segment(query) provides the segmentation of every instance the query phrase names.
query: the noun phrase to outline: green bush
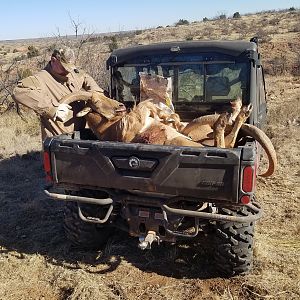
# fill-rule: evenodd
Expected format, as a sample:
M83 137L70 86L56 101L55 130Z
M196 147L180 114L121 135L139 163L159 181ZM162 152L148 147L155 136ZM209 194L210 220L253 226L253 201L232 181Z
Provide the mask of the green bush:
M175 26L184 25L189 25L189 21L184 19L179 19L179 21L175 23Z
M118 45L116 36L111 36L110 39L111 39L111 43L108 44L109 50L111 52L115 50L116 49L118 49Z
M233 17L234 19L241 18L241 16L239 12L235 12L233 15Z
M39 55L39 53L38 49L33 46L28 46L28 48L27 57L30 58L35 57Z
M204 17L202 21L205 22L209 21L210 20L206 17Z

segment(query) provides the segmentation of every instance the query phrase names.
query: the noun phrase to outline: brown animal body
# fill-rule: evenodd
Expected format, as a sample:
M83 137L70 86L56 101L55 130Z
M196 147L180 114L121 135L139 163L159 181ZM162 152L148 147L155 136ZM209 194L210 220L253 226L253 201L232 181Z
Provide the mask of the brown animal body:
M218 144L220 147L231 148L235 146L236 141L239 131L244 136L252 136L262 147L266 153L269 161L269 165L266 171L259 175L263 177L271 176L275 172L277 165L277 158L275 149L271 141L265 133L254 125L246 124L245 122L251 113L252 107L251 105L241 107L239 104L235 104L236 111L235 109L232 114L236 117L230 119L226 113L222 114L207 115L193 120L182 130L182 133L189 136L194 140L194 137L200 136L200 139L196 141L206 145L214 145ZM218 135L213 133L218 131ZM206 134L200 135L201 132ZM234 122L231 121L235 118ZM204 126L206 130L203 130ZM222 134L224 134L224 140Z
M65 103L70 103L74 101L83 100L87 101L88 107L77 115L85 117L89 126L95 134L100 140L130 142L142 142L165 145L174 145L194 147L203 147L202 142L209 143L218 147L234 147L239 130L242 129L241 132L251 136L258 141L266 152L269 159L269 167L267 171L260 175L265 177L273 174L276 168L277 162L275 150L270 140L261 130L254 126L244 123L251 111L251 106L241 107L237 101L233 107L233 111L231 115L225 114L219 114L204 116L196 119L185 126L181 123L178 115L174 113L169 113L159 108L150 101L142 101L127 114L124 104L109 98L98 92L90 93L84 92L66 96L62 102ZM215 133L211 140L204 139L199 141L193 141L188 135L192 136L192 132L200 132L203 125L211 127L211 133L205 132L207 137L212 133ZM176 130L175 128L181 128L181 133Z
M180 126L179 116L177 114L160 109L156 105L150 101L145 101L141 102L129 112L127 114L123 104L119 102L109 98L98 92L90 93L83 92L66 96L62 99L62 103L70 103L81 100L87 101L87 107L81 112L76 115L81 117L84 116L89 126L100 141L101 140L127 142L138 140L140 135L142 141L148 135L152 144L161 144L172 145L177 143L182 146L204 147L199 143L193 142L191 139L178 132L172 127ZM156 140L153 134L150 139L150 133L156 127ZM141 135L145 133L144 138Z

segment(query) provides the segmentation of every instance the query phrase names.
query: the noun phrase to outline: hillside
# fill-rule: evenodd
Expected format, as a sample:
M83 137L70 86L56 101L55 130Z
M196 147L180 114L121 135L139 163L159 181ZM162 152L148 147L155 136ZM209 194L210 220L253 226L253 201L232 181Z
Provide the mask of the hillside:
M238 18L215 19L196 22L186 25L175 25L163 27L159 26L155 29L141 30L104 35L86 34L77 38L56 36L51 38L0 42L0 96L6 104L11 102L10 96L12 89L18 80L31 74L42 68L48 61L52 50L59 45L68 45L76 51L77 64L84 67L87 72L91 74L102 87L106 88L108 84L108 76L105 66L105 62L112 49L140 44L146 44L164 41L187 40L229 39L234 40L238 39L249 40L254 36L258 37L266 75L282 75L287 74L300 75L300 31L299 10L286 11L262 13L251 15L245 15Z
M0 42L0 85L1 89L0 116L0 199L1 203L0 218L0 299L44 299L48 300L103 299L217 299L299 299L300 265L300 149L300 11L271 12L242 16L238 19L222 19L121 34L114 36L98 36L82 37L80 41L64 39L64 43L79 47L78 64L84 66L98 81L101 86L106 87L107 79L104 63L109 54L110 48L164 41L199 39L249 39L254 36L259 36L259 45L266 74L268 117L266 132L271 139L277 151L279 167L274 177L258 179L257 197L264 211L264 217L257 223L254 250L255 260L253 272L248 275L231 278L221 278L215 273L209 248L200 244L191 250L188 244L180 244L177 248L164 246L142 253L137 247L137 240L120 233L112 237L103 251L82 251L71 246L65 239L62 224L62 204L46 198L42 191L44 181L40 161L40 143L39 122L34 114L23 109L23 119L16 114L10 95L16 80L41 68L49 57L49 51L61 38ZM28 46L34 46L40 55L27 58Z

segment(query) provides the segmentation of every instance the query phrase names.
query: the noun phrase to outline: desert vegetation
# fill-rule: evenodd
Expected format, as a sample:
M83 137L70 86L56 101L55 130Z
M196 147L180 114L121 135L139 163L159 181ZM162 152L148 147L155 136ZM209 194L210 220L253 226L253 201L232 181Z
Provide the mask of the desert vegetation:
M294 8L281 11L271 11L242 15L237 12L232 16L227 16L220 12L215 18L195 21L181 19L169 26L143 30L105 34L77 34L77 37L59 36L49 38L0 42L0 199L1 203L0 218L0 299L195 299L299 299L300 265L300 178L300 153L299 149L300 135L300 11ZM180 244L176 247L161 247L142 253L137 247L137 241L122 233L112 236L105 248L100 251L83 251L72 246L66 241L62 226L62 204L46 198L43 193L44 176L40 160L41 142L38 119L34 113L23 108L17 108L11 97L12 91L18 80L34 73L46 64L53 49L62 42L76 50L77 64L90 73L103 88L107 88L108 80L105 62L113 49L134 45L177 40L238 39L248 40L257 35L266 78L268 121L265 131L271 139L277 152L279 165L274 177L258 179L257 196L265 214L256 226L254 270L249 275L230 278L219 278L214 269L208 245L202 245L200 240L191 252L188 244Z

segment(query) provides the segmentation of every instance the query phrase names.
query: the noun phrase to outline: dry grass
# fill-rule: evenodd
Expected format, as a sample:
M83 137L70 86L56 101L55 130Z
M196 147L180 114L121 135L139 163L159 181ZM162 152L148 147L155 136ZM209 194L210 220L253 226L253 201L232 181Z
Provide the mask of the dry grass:
M17 115L15 111L11 111L0 115L1 140L0 147L0 159L6 158L20 154L23 154L29 151L37 151L41 149L40 126L38 117L31 112L27 112L27 115L22 117Z
M120 233L111 237L105 249L101 251L81 251L73 247L66 241L62 226L62 204L46 198L42 192L44 183L39 152L41 148L38 119L32 114L26 115L27 124L16 113L10 112L0 115L0 199L1 203L0 218L0 299L73 299L231 299L299 299L300 265L300 202L300 153L299 149L300 133L300 78L282 74L282 76L268 76L266 81L268 93L268 122L266 129L276 148L279 161L279 167L274 177L258 180L257 196L264 210L264 217L257 223L255 243L255 264L252 274L229 279L217 277L213 267L211 254L208 246L199 244L192 248L184 243L177 248L162 246L145 253L137 249L137 240ZM275 13L245 16L238 20L224 20L230 28L230 38L241 36L248 38L264 24L264 29L272 38L271 42L261 44L261 50L266 60L283 54L287 62L292 62L296 54L295 48L299 43L299 33L292 30L295 26L295 14L284 13L279 16ZM222 32L218 27L218 20L183 26L144 31L130 38L124 37L121 41L121 46L141 42L182 39L194 33L194 37L208 38L210 35L222 37ZM257 24L257 27L250 28L250 24Z

